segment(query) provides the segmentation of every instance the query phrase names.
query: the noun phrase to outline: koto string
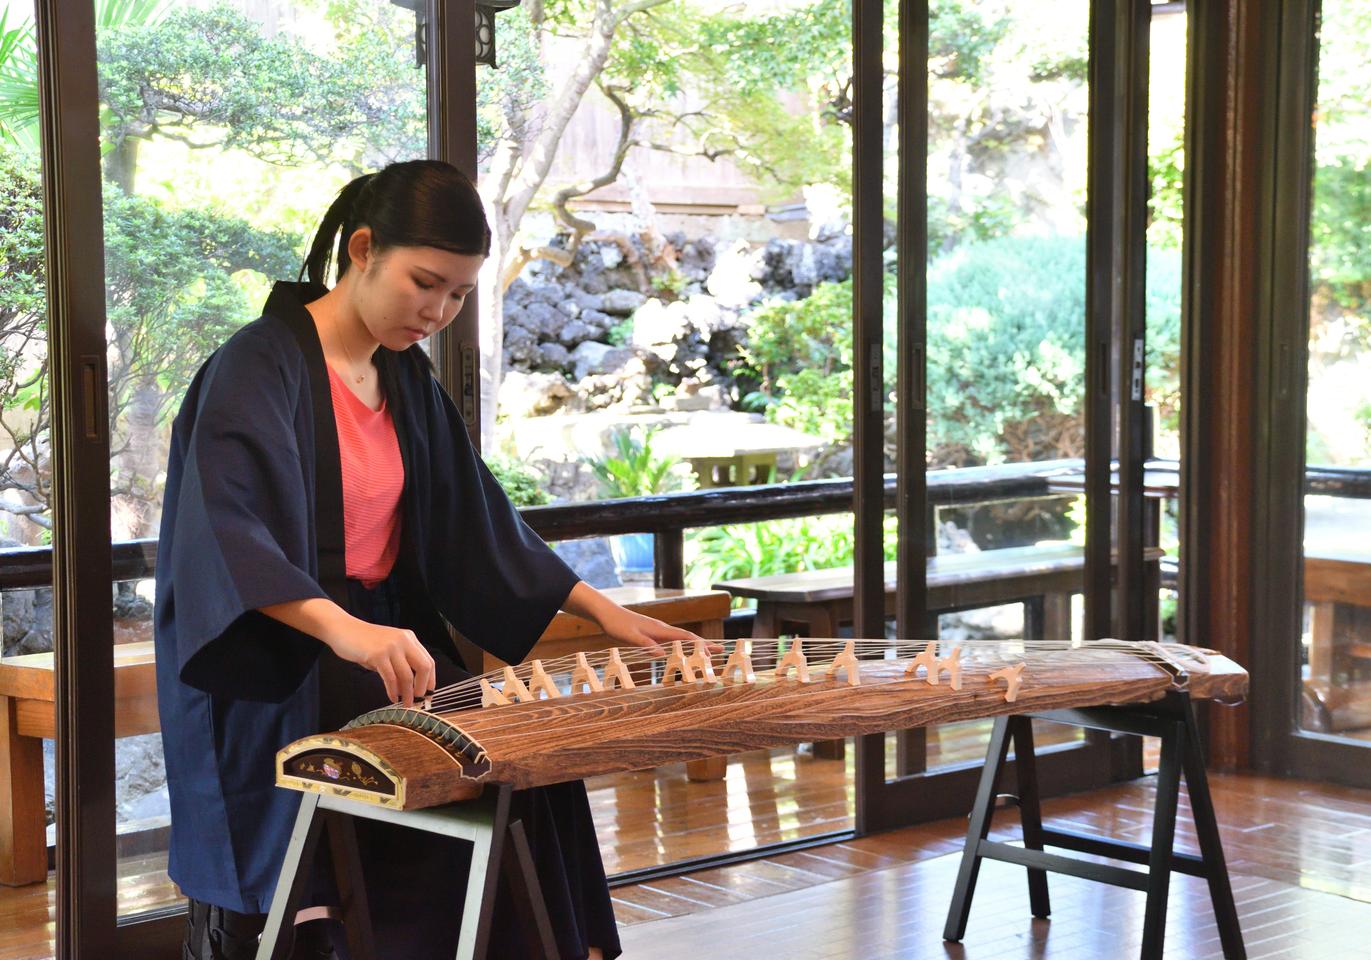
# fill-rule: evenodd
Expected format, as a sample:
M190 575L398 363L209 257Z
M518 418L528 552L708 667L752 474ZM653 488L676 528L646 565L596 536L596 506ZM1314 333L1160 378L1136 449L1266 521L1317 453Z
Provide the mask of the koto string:
M996 663L1014 659L1031 660L1031 653L1069 652L1086 654L1068 660L1089 660L1102 651L1123 651L1134 659L1177 666L1177 661L1194 660L1195 648L1177 644L1140 645L1125 641L1105 640L1078 645L1062 641L1027 641L1011 640L965 641L956 645L946 641L897 641L856 639L853 649L891 651L899 655L902 648L921 651L932 643L948 654L952 647L960 647L969 660L984 659L986 652L994 653ZM502 669L448 685L435 691L430 697L430 712L447 711L480 704L482 696L479 683L483 678L493 685L503 682ZM804 639L804 649L809 659L822 659L842 651L848 641L844 639ZM627 668L666 660L643 648L632 648L627 655L621 650L621 658ZM571 673L578 659L573 655L543 661L543 668L550 675ZM753 656L779 652L780 640L753 640ZM608 663L608 653L597 651L586 655L592 668L602 668ZM514 668L516 676L527 683L532 677L532 664L523 664ZM1166 647L1174 648L1176 655L1166 655ZM1163 652L1154 652L1154 647L1161 647Z
M897 651L904 647L921 649L933 643L946 649L953 645L974 656L989 648L1003 656L1040 651L1081 651L1088 654L1102 650L1118 650L1150 662L1167 661L1171 658L1153 653L1148 647L1123 641L1104 640L1082 645L1069 644L1063 641L1025 641L1013 640L965 641L954 644L949 641L897 641L856 639L853 646ZM446 699L449 694L472 691L479 700L479 681L484 679L494 684L502 681L505 671L501 669L463 680L437 689L432 696L435 702ZM634 648L626 655L621 647L621 658L626 666L642 665L648 662L664 662L665 657L652 654L644 648ZM805 650L823 654L834 649L841 651L848 641L844 639L804 639ZM567 673L574 669L578 658L574 655L541 661L544 670L550 674ZM753 641L753 655L779 651L779 644L786 641L763 639ZM596 651L586 653L592 666L603 667L607 662L607 652ZM514 667L516 676L523 680L531 679L533 670L531 663ZM1195 649L1175 643L1178 655L1191 654Z
M576 722L574 713L556 717L558 734L572 731L605 729L604 707L627 707L648 699L656 706L693 695L725 692L728 687L715 687L692 690L688 688L677 694L647 696L625 702L617 697L597 697L593 702L597 709L595 716ZM510 715L507 721L483 724L470 730L471 736L489 750L511 736L523 741L528 735L527 721ZM863 684L863 690L870 692L885 688L886 692L896 685L905 687L917 678L900 675ZM792 680L797 689L791 693L767 697L768 704L781 703L812 696L811 684L801 684ZM699 705L674 709L670 712L672 724L697 712L710 712L713 705L701 697ZM963 677L985 678L987 674L978 672L969 674L964 671ZM734 687L754 687L754 684L733 684ZM625 691L625 696L630 697L639 691ZM500 731L515 731L502 737Z
M1002 664L1014 661L1029 662L1067 664L1074 662L1098 662L1097 653L1121 653L1128 654L1127 661L1150 662L1176 667L1171 657L1159 657L1152 654L1142 656L1146 651L1136 649L1130 645L1120 645L1116 643L1095 646L1088 657L1072 656L1050 656L1052 654L1071 654L1078 650L1058 643L1052 646L1036 645L1036 649L1049 656L1044 657L1022 657L1017 650L1004 650L1005 643L1000 640L984 640L984 642L975 642L984 647L998 647L993 652L998 655L991 660L991 664ZM702 688L696 683L679 683L679 690L665 693L665 688L655 684L649 687L644 686L596 697L594 703L603 706L629 704L651 700L657 705L666 704L686 695L702 693ZM481 701L478 692L474 697L452 698L440 709L437 704L430 706L429 713L447 713L458 712L463 700L474 707ZM818 659L827 655L827 649L842 649L846 644L846 640L828 640L828 642L814 642L810 647ZM630 662L646 662L660 659L644 651L642 655L625 661L625 666ZM746 686L770 686L777 681L764 673L755 683ZM574 662L574 658L559 658L558 661L550 661L551 667L547 673L566 672L558 670L559 661L563 660ZM986 658L973 656L961 664L965 666L974 664L986 664ZM984 675L982 671L971 671L972 676ZM536 701L523 701L544 704L545 700L541 698ZM872 642L867 646L876 646L883 642ZM509 706L518 706L521 702L515 701ZM943 646L950 646L943 642Z
M701 688L694 684L681 684L679 690L666 693L662 686L643 687L601 695L590 701L567 698L567 706L572 710L593 703L597 712L595 717L584 723L567 722L575 715L569 713L556 718L559 731L589 727L602 727L605 721L603 711L629 707L649 701L656 707L712 691L719 693L728 690L730 686L743 688L776 686L780 681L772 679L762 682L757 683ZM527 720L517 711L510 713L495 712L473 716L472 720L489 720L471 728L471 734L485 744L498 740L500 731L518 727L520 737L527 734ZM869 691L896 685L906 686L915 678L904 675L902 671L895 677L863 682L863 688ZM797 688L792 694L768 697L768 702L781 702L812 695L811 684L803 684L790 680ZM1082 658L1077 657L1039 662L1076 663L1090 662L1103 666L1097 658ZM989 671L966 671L963 663L963 677L985 678ZM1142 662L1142 658L1120 657L1112 662L1118 664ZM688 708L671 711L678 717L695 711ZM560 699L555 701L532 701L528 704L544 706L550 702L560 703ZM697 710L709 710L710 704L702 701Z

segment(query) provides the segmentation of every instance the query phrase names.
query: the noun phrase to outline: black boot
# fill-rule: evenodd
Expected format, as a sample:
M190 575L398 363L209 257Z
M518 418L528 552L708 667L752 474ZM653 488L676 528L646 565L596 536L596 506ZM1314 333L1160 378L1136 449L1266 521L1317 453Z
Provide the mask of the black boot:
M187 924L182 953L183 960L254 960L257 951L258 941L266 920L265 914L244 914L191 898L188 903Z
M255 960L261 935L267 919L266 914L243 914L190 898L188 904L187 925L181 960ZM337 960L326 921L311 921L283 931L282 936L294 936L293 948L288 955L291 960Z

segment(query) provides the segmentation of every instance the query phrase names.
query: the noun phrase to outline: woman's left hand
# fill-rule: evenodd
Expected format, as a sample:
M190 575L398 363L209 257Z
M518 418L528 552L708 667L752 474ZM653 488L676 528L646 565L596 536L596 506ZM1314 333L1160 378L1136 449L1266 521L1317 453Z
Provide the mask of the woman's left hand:
M639 646L646 649L656 656L665 656L664 646L679 640L690 651L696 642L703 642L708 653L712 655L722 653L724 648L721 642L706 640L689 631L616 605L612 609L604 611L599 618L600 627L612 644Z

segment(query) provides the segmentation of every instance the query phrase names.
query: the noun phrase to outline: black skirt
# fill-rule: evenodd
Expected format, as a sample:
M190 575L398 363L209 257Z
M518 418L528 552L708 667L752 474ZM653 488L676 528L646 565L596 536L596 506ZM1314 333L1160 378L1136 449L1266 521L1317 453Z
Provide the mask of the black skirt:
M457 949L471 845L463 841L360 818L355 821L379 960L450 960ZM514 792L509 816L523 821L560 955L565 960L584 958L590 947L599 947L607 959L619 956L621 950L610 897L584 784L579 781ZM328 663L321 665L321 719L324 730L336 730L360 714L389 702L378 674L325 653ZM489 958L536 957L536 939L522 925L502 889L494 906ZM349 604L353 615L373 623L399 626L405 620L393 578L368 591L359 581L349 580ZM470 675L439 649L429 648L437 664L438 687L466 679ZM334 943L340 957L347 958L345 943Z

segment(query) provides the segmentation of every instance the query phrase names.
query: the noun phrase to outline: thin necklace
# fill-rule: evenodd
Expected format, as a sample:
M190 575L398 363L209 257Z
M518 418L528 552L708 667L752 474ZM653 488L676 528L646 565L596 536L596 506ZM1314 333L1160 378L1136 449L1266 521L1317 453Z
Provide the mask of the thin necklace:
M356 366L355 362L351 355L350 350L335 320L335 332L343 347L349 363L349 369L354 375L354 379L357 384L361 384L365 382L367 375L366 371L359 375L355 374Z

